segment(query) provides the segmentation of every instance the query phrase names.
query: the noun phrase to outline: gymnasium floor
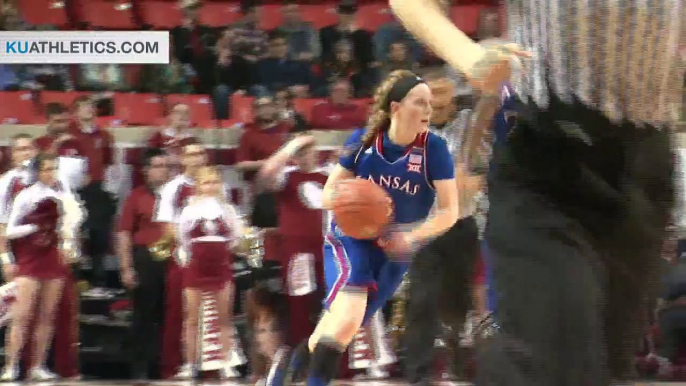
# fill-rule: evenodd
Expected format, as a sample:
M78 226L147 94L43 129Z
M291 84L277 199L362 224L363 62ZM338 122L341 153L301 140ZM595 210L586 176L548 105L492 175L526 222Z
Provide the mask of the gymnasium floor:
M50 386L54 385L59 386L67 385L90 386L141 386L129 381L113 381L109 382L97 381L62 381L64 382L46 383L41 383L36 385L45 386ZM334 384L337 386L394 386L407 385L407 383L396 381L339 381ZM177 381L156 381L146 384L152 386L194 386L200 383ZM214 381L216 382L203 382L204 385L231 386L238 386L249 385L249 383L232 381L222 382ZM684 382L675 382L671 383L661 382L641 382L632 384L636 386L679 385L686 385ZM456 382L441 382L436 385L443 386L467 386L471 385L470 383ZM17 383L3 383L3 386L15 386L26 385L18 381Z

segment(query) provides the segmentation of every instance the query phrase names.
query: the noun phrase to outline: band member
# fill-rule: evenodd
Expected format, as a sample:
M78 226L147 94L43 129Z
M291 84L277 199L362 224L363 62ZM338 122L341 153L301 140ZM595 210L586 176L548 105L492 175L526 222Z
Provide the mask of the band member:
M214 298L218 313L220 342L224 353L228 355L233 333L230 317L233 306L233 296L232 270L233 258L231 250L237 245L244 232L244 227L238 213L231 204L226 203L223 191L223 184L218 170L214 167L204 166L199 169L195 177L196 192L180 215L179 219L177 263L183 267L185 315L184 321L185 333L185 363L177 374L177 378L190 378L194 376L198 356L197 347L200 309L203 301L203 293L210 292ZM228 378L232 371L225 356L223 366L220 370L221 378Z
M75 191L81 188L88 179L87 175L88 167L87 149L84 143L78 140L69 130L70 115L67 107L60 103L48 103L45 108L47 120L47 125L46 134L36 139L35 144L40 151L58 156L58 173L60 181L67 184L70 190Z
M132 369L134 379L148 379L150 365L157 359L159 351L159 336L163 322L164 308L164 291L166 267L168 263L151 254L149 247L162 238L164 230L161 223L153 222L154 207L158 190L168 180L168 157L162 149L147 149L143 161L146 184L135 188L126 200L119 220L118 245L117 251L121 264L121 279L124 286L132 292L133 310L133 319L131 329L133 342Z
M44 367L49 342L52 340L55 308L59 302L72 255L75 251L77 231L84 217L83 209L70 203L78 201L59 184L56 177L57 161L55 155L41 154L36 157L32 165L32 171L37 177L37 182L19 193L13 202L6 230L6 238L15 241L12 246L18 262L15 281L17 285L17 298L14 310L8 350L8 360L1 378L11 380L17 379L19 373L18 364L20 352L23 346L34 308L37 310L34 337L33 357L29 366L28 377L33 380L50 380L58 377ZM63 229L63 224L67 224L72 229Z
M195 183L194 178L199 168L207 164L207 153L200 143L195 141L183 147L181 160L184 172L167 182L161 189L156 206L156 211L154 217L155 222L163 223L163 236L155 248L167 248L172 254L176 241L178 218L190 197L193 196ZM168 264L166 280L165 320L164 324L162 342L161 372L162 378L169 378L175 375L182 363L182 327L183 315L182 311L183 301L182 291L183 285L183 277L181 268L173 258Z
M181 103L177 103L172 107L168 117L168 127L156 132L148 139L147 144L148 148L159 148L165 150L169 157L171 178L182 173L181 153L184 146L198 139L191 133L191 122L190 109L188 105Z
M314 328L314 323L321 311L320 300L323 296L323 269L322 252L324 223L321 196L328 174L317 165L318 158L314 137L307 135L297 137L286 144L282 149L266 160L258 175L258 184L265 190L276 192L279 223L278 228L282 241L281 253L284 259L282 273L289 305L289 330L286 343L293 347L310 335ZM295 166L287 166L291 162Z

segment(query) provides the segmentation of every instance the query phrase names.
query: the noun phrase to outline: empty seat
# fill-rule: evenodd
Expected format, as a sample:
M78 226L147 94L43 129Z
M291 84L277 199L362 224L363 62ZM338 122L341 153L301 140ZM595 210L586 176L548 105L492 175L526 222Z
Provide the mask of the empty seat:
M231 97L231 118L245 123L253 122L254 113L253 115L253 97L250 97L242 95L233 94Z
M356 16L356 22L359 27L371 31L375 31L380 26L388 22L393 20L394 17L392 12L386 2L380 3L368 4L360 6L359 10Z
M159 96L155 94L119 93L115 93L113 98L114 100L114 113L117 118L121 119L129 124L138 125L154 125L157 119L160 119L163 115L164 107Z
M454 5L451 10L451 17L455 24L464 32L469 35L474 35L477 31L477 26L479 18L479 14L483 8L487 8L486 6L478 5Z
M314 106L324 101L324 99L316 98L299 98L294 100L294 107L296 111L303 115L305 119L309 121L311 118L312 110Z
M87 92L80 92L76 91L68 92L44 91L40 95L40 101L42 106L44 106L48 103L53 103L53 102L65 104L69 108L77 97L86 95L86 96L91 94Z
M32 0L30 1L20 1L16 2L21 16L28 23L34 25L54 25L60 27L64 27L68 25L68 20L66 10L65 0Z
M166 28L170 29L177 26L181 25L182 14L175 2L160 0L146 0L141 3L139 7L143 18L143 22L154 26L158 28Z
M0 92L0 123L7 124L33 124L44 123L45 119L40 113L32 93L28 91L19 91L15 92Z
M88 23L93 26L101 27L107 29L134 29L137 27L133 19L132 5L130 1L119 0L115 1L109 0L89 0L82 3L82 9L83 21Z
M200 10L200 23L213 27L225 27L239 20L242 16L240 5L234 2L208 2L203 4L202 8Z
M206 95L169 94L166 100L168 108L171 108L174 104L181 103L187 104L189 106L191 114L191 121L195 123L199 127L216 127L211 98Z
M338 19L334 4L331 3L327 4L300 5L300 9L301 15L304 20L313 24L314 28L319 29L323 27L337 23Z
M283 5L279 4L266 4L261 7L260 16L260 28L266 30L270 30L279 27L283 21L282 12Z

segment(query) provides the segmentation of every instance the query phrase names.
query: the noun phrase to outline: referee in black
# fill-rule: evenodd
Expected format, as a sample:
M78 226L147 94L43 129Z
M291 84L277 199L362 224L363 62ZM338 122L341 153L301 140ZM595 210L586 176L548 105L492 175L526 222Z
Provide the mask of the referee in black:
M470 308L472 290L471 286L479 251L479 230L474 215L477 195L483 187L485 177L467 170L463 149L466 144L466 135L477 128L471 126L479 125L482 132L484 126L489 126L493 116L500 104L498 94L484 95L475 108L473 98L455 97L455 82L449 78L445 67L426 68L421 75L432 90L433 98L432 102L433 112L430 130L444 139L455 159L461 219L447 232L419 250L409 271L409 283L406 313L405 344L406 351L405 370L408 382L418 385L429 385L433 374L435 338L445 337L445 344L452 352L451 369L458 377L462 376L465 359L461 357L459 347L459 333L463 328L466 314ZM448 328L449 336L444 335L444 325Z
M685 42L686 4L684 0L622 1L585 2L578 0L507 0L508 36L517 44L484 49L467 37L442 15L435 0L390 0L391 6L406 28L454 67L465 73L473 85L482 89L496 87L511 77L518 100L518 120L505 143L494 148L494 168L489 177L490 210L486 234L498 300L496 320L501 330L479 351L477 385L576 386L610 385L613 380L626 381L634 377L633 358L640 336L646 300L655 293L662 240L674 200L673 161L669 130L683 82L683 68L678 50ZM519 46L531 51L518 72L516 60L527 55Z

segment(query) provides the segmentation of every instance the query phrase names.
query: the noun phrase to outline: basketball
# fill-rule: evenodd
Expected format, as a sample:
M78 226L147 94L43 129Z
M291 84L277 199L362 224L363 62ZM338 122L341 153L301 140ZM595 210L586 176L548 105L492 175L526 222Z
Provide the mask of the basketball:
M370 181L363 179L346 181L345 186L338 189L333 200L333 214L336 224L345 235L359 239L372 239L378 237L382 231L392 220L394 211L392 199L384 189Z

